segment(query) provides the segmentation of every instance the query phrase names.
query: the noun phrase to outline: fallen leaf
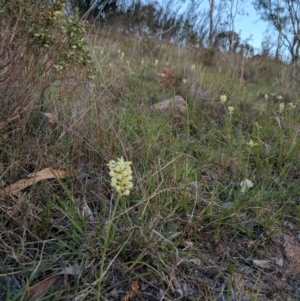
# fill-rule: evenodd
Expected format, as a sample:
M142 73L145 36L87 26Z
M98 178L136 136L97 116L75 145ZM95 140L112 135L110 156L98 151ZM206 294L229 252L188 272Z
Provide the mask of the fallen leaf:
M79 267L77 266L72 266L61 270L61 271L50 276L36 284L29 288L28 292L29 290L30 301L35 301L46 294L48 290L52 285L56 283L56 282L61 276L62 275L78 275L79 273Z
M54 178L64 178L72 175L73 174L69 171L50 169L52 168L46 168L42 170L41 171L29 174L26 179L22 179L13 184L9 185L8 187L4 188L4 191L0 191L0 198L2 198L6 196L4 195L11 194L15 194L19 192L25 188L34 184L42 180Z
M59 122L59 121L56 115L52 113L44 113L44 115L48 118L48 122L51 124L58 124Z
M53 275L45 279L40 282L29 288L30 301L34 301L37 300L44 295L45 295L48 290L61 276L62 275Z

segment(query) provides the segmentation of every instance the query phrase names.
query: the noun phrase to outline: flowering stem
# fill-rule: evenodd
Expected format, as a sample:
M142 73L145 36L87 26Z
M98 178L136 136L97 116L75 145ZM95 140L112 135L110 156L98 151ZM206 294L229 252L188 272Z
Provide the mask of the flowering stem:
M232 118L231 114L229 114L229 118L226 118L226 125L227 135L230 145L233 143L231 143L232 141L232 123L231 118Z
M111 185L116 191L118 196L110 219L107 225L101 259L101 263L100 274L98 281L98 290L97 301L101 301L100 300L102 285L102 279L107 271L104 271L104 265L107 252L110 242L111 231L117 208L119 206L119 202L122 195L130 195L130 190L133 186L132 179L132 171L130 166L132 162L124 161L123 157L116 160L110 160L108 164L109 170L109 174L111 178Z
M245 179L248 179L249 165L250 159L251 147L248 152L248 155L246 167Z
M102 255L101 257L101 261L100 274L98 282L98 288L97 301L100 301L102 285L102 280L106 272L105 270L104 272L104 264L107 252L110 242L110 237L112 225L115 217L117 208L119 204L120 197L118 193L118 196L116 202L114 206L113 211L109 220L106 231L105 236Z

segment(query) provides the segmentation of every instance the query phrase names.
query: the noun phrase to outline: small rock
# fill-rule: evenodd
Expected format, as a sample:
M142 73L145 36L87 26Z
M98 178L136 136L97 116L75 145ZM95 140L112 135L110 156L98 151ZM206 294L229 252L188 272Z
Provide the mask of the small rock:
M175 97L168 99L162 101L150 107L151 110L157 110L163 112L165 112L176 109L174 110L178 111L183 114L186 112L187 104L187 103L181 96L177 95Z

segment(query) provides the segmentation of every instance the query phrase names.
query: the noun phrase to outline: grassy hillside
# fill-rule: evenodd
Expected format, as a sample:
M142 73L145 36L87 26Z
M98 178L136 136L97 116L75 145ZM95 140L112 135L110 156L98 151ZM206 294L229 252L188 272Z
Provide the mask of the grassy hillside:
M0 173L2 189L46 168L69 172L64 178L54 176L10 193L0 194L0 239L0 300L26 300L31 293L31 300L37 300L39 290L48 292L39 300L249 300L299 300L300 271L299 250L300 213L299 162L299 68L259 57L251 59L207 49L199 50L150 39L127 36L111 29L87 28L87 36L97 73L95 80L79 84L76 92L61 91L57 95L55 88L44 94L39 104L27 120L13 123L0 132ZM129 196L119 196L111 186L108 163L121 157L132 163L133 186ZM153 105L178 95L187 101L187 107L177 109L174 105L168 110L153 109ZM63 276L58 276L47 286L42 280L59 271Z

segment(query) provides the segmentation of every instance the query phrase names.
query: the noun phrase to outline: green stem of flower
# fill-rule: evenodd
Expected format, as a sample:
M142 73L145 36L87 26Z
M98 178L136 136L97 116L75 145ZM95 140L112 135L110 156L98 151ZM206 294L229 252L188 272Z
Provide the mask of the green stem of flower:
M258 167L260 155L261 149L261 144L260 135L259 126L257 129L257 141L256 156L256 164Z
M120 196L118 195L116 202L114 206L113 211L111 215L110 219L108 223L105 235L105 239L101 258L101 262L100 273L98 281L98 288L97 301L100 301L102 286L102 280L104 276L105 272L104 271L104 265L105 259L109 245L110 242L109 241L112 225L115 217L117 208L119 204Z
M248 152L248 155L246 167L245 179L248 179L249 165L250 159L251 147Z

